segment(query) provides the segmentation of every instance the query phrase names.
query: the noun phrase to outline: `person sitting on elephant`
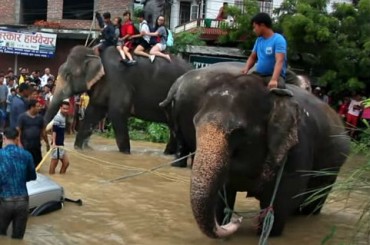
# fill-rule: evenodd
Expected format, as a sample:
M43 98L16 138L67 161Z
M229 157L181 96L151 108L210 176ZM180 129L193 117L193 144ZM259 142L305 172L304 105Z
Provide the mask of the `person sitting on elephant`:
M154 36L158 37L158 43L151 48L150 53L152 55L162 57L166 59L171 62L171 59L169 54L164 54L163 52L166 48L166 46L168 34L167 30L164 24L165 22L164 16L161 15L157 17L156 24L156 31L152 33L145 33L150 36Z
M271 89L279 94L284 95L293 96L290 91L285 89L285 81L287 65L287 44L285 38L272 30L272 21L270 16L265 13L259 13L253 17L251 22L253 26L254 31L258 37L254 45L252 52L247 61L245 66L242 70L242 73L247 74L257 61L255 74L260 75L268 88Z
M131 20L131 12L127 11L123 13L123 17L124 23L122 26L120 22L121 18L115 18L116 25L119 26L118 33L118 39L116 47L120 54L122 58L121 62L125 64L131 65L135 65L137 62L133 59L131 54L130 51L133 47L133 43L132 40L128 40L130 36L134 35L134 28L133 24ZM128 60L126 58L127 56Z
M120 40L118 40L121 36L121 35L122 19L119 17L115 17L113 21L113 25L115 28L115 37L117 40L117 47L118 45L118 41Z
M140 31L139 29L140 34L138 34L131 36L132 40L134 38L139 38L137 47L135 48L134 53L134 54L142 56L147 57L149 58L151 62L153 62L155 58L155 55L151 55L145 52L146 49L147 51L150 47L150 43L149 45L150 40L150 36L145 33L149 33L149 26L147 22L144 18L144 12L139 12L137 16L140 22Z
M108 12L103 13L103 19L99 12L96 12L96 17L98 21L99 26L102 30L101 32L103 38L99 44L94 47L93 48L94 51L96 55L98 55L107 48L107 47L116 45L116 42L115 29L111 21L111 14Z

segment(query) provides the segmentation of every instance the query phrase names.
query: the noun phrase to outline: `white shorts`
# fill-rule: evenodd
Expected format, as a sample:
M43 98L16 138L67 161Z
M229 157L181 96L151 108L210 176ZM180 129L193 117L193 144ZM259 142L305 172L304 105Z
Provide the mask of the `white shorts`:
M52 157L50 158L55 159L63 159L65 155L65 150L63 148L57 147L53 149L52 152Z
M166 49L166 45L164 44L158 43L155 45L159 47L160 51L164 51Z

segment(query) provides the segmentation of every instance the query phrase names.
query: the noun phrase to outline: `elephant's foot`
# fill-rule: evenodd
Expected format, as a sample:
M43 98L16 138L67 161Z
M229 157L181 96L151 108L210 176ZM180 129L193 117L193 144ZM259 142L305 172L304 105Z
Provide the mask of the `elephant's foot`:
M168 145L164 151L164 155L172 155L176 153L176 149L173 149L173 147L168 147Z
M304 215L306 216L313 215L317 215L321 213L322 205L319 206L315 205L309 205L299 208L299 211L298 211L300 215Z
M83 149L88 150L94 150L94 148L87 144L85 145L84 145Z
M187 158L183 159L182 160L171 163L171 166L174 167L186 168L187 166Z
M131 154L130 149L123 149L121 150L120 148L120 152L124 154Z

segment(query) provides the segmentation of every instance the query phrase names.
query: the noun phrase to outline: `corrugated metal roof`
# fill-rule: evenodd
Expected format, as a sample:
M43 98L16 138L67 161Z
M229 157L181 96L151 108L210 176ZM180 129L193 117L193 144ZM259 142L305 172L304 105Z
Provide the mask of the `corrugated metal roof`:
M247 58L247 54L246 56L243 51L237 48L220 47L212 46L187 46L186 53L193 54L213 55L214 56L225 56L234 57Z

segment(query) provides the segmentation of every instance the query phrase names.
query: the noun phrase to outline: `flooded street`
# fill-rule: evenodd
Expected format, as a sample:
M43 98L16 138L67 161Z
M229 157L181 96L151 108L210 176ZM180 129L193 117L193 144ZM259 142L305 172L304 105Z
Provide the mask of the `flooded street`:
M65 176L57 174L51 177L65 188L66 197L83 200L83 206L78 206L72 203L66 203L62 210L44 216L30 217L24 241L13 241L8 238L0 238L0 245L29 244L50 244L54 245L65 244L107 244L170 245L175 244L179 245L258 244L258 238L255 234L253 221L253 217L258 213L258 203L253 199L245 199L245 193L239 193L235 210L241 212L248 211L248 217L244 219L241 229L228 240L212 240L204 236L199 230L193 217L190 205L189 194L190 169L181 169L166 167L160 169L153 173L147 173L124 179L112 181L123 176L139 173L139 169L148 169L169 162L174 158L161 155L165 145L142 142L132 142L132 155L126 155L119 153L114 140L94 136L90 143L96 151L77 152L72 150L73 140L70 136L67 141L67 148L71 149L69 155L71 164ZM360 209L365 199L360 198L354 201L331 202L325 206L321 215L314 217L295 217L290 219L282 237L270 239L269 245L298 244L312 245L320 244L323 239L331 233L335 224L336 230L333 240L325 244L350 244L346 238L352 233L352 229L360 214ZM49 160L42 167L40 172L48 176ZM346 166L345 170L356 165L356 159L352 159L351 163ZM368 244L360 241L355 244Z

